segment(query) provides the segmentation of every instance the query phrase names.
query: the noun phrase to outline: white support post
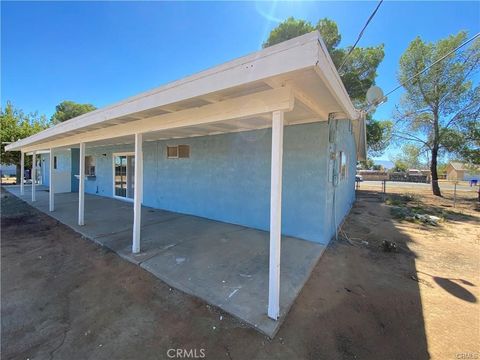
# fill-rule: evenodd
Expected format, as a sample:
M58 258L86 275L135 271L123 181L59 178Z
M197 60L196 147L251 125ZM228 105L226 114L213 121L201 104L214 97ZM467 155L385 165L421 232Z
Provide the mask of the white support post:
M36 189L35 191L36 183L36 151L34 151L32 155L32 169L31 173L32 189L31 200L32 202L36 201Z
M272 140L271 163L271 188L270 211L270 245L269 268L269 288L268 311L268 317L278 321L280 308L280 265L281 243L281 221L282 199L282 170L283 148L284 115L283 111L276 111L272 113Z
M49 162L49 211L52 212L54 211L54 155L53 148L50 149Z
M135 133L135 158L134 181L135 186L134 191L134 217L133 230L132 253L140 253L141 220L141 207L143 192L143 148L142 150L143 142L143 137L141 133Z
M84 224L84 200L85 196L84 192L85 182L85 143L81 142L80 145L79 168L79 193L78 216L78 225L83 226Z
M24 195L24 172L25 158L24 160L25 155L23 151L21 151L20 168L20 194L23 195Z

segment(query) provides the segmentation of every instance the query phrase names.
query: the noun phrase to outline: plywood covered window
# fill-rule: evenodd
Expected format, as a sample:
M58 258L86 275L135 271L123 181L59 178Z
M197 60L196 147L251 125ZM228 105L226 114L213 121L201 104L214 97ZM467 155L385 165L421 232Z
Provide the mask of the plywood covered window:
M178 146L167 146L167 158L178 158Z
M190 156L190 146L188 145L179 145L178 148L178 157L181 158L189 158Z
M178 158L189 158L190 156L190 146L188 145L178 145L176 146L167 146L167 158L173 159Z

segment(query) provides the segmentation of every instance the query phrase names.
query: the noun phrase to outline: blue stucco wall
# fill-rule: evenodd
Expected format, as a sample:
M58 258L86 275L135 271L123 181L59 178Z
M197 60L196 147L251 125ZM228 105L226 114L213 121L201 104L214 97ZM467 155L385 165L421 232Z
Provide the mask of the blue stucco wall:
M55 188L55 193L64 192L70 192L71 190L70 177L72 165L71 150L63 150L56 149L53 155L57 157L57 167L54 171L56 177ZM49 174L50 164L49 162L50 158L50 154L40 154L41 164L41 172L42 184L49 187L50 181Z
M325 229L329 229L327 235L330 238L335 235L336 227L340 226L344 218L348 213L355 199L355 179L357 158L356 155L356 144L352 132L352 128L349 120L341 120L330 123L336 133L335 138L335 142L329 149L335 151L336 155L335 160L330 161L328 172L329 174L326 189L325 218L326 224ZM347 158L347 175L345 179L340 178L335 182L333 181L334 167L338 170L338 156L340 151L346 152Z
M264 230L269 230L271 134L271 129L184 139L144 142L144 205L208 218ZM330 162L329 157L329 126L327 122L286 126L284 136L282 234L327 244L334 233L332 210L333 202L333 185L329 179ZM85 192L109 197L113 196L113 152L133 152L133 145L122 145L91 148L87 146L86 155L95 156L96 177L86 180ZM355 144L347 121L338 121L337 146L348 153L349 163L348 179L337 185L335 208L339 224L354 200L355 159ZM190 159L166 159L166 146L178 144L190 144Z

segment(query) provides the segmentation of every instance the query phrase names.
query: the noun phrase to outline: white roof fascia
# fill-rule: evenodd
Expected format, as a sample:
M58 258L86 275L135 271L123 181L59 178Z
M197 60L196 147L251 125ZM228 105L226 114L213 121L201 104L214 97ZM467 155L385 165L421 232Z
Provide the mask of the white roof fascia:
M348 118L352 120L358 120L361 116L359 111L356 110L349 96L337 70L319 33L317 39L319 46L318 62L315 67L316 72L322 79L330 91L344 111Z
M218 91L249 83L284 73L314 66L317 61L318 53L318 41L321 35L317 32L312 32L226 63L165 85L147 92L137 95L107 107L99 109L61 123L34 135L11 144L6 147L7 151L19 150L31 144L40 142L61 134L101 123L105 121L132 114L142 111L163 106Z

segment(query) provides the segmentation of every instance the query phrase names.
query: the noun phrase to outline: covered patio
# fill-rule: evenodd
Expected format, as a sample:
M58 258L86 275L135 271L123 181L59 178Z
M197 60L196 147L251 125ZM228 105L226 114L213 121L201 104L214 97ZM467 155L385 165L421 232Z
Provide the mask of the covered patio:
M167 211L142 207L142 247L140 253L131 253L131 236L133 229L133 203L94 195L85 194L85 226L78 226L78 193L55 194L55 211L49 213L49 194L47 186L36 186L35 202L31 201L31 186L26 186L21 196L19 186L8 186L7 190L20 198L95 242L112 250L125 259L140 266L173 287L202 299L233 315L271 337L275 334L325 248L323 245L290 237L282 237L282 271L280 277L280 316L278 322L267 317L269 268L269 233L245 227Z
M330 160L337 156L336 136L338 121L343 121L342 128L350 147L352 170L357 159L365 158L365 120L363 114L354 108L319 33L312 32L149 91L69 120L7 146L6 151L21 151L21 174L23 178L25 156L31 156L34 164L40 151L49 152L49 190L45 192L33 184L12 191L89 238L112 249L125 258L138 264L173 286L202 298L241 318L272 337L332 235L330 212L338 210L327 201L334 165ZM117 179L112 173L113 164L100 171L86 162L88 152L110 147L128 148L126 192L132 203L91 195L96 193L115 198ZM58 191L61 180L56 172L56 153L71 151L71 168L78 180L78 194ZM190 148L175 139L197 139L197 153L192 155L191 167L182 172L172 166L157 167L161 158L180 157L180 148L185 147L189 158ZM240 142L234 139L225 145L216 140L233 134L249 132L266 136L262 142ZM104 182L96 190L86 189L91 175ZM343 202L343 214L347 211L354 194L352 186ZM219 222L157 209L167 209L223 221ZM105 164L110 155L100 150L99 161ZM314 241L310 242L282 236L282 233ZM200 193L206 196L192 201L192 196ZM200 187L192 186L200 177L203 182ZM167 142L172 143L175 151L171 154ZM223 184L214 181L229 177ZM282 191L285 186L288 190L282 200ZM153 206L149 201L155 197L158 201ZM172 181L160 183L169 175ZM284 155L284 136L287 141ZM33 166L32 177L37 177Z

